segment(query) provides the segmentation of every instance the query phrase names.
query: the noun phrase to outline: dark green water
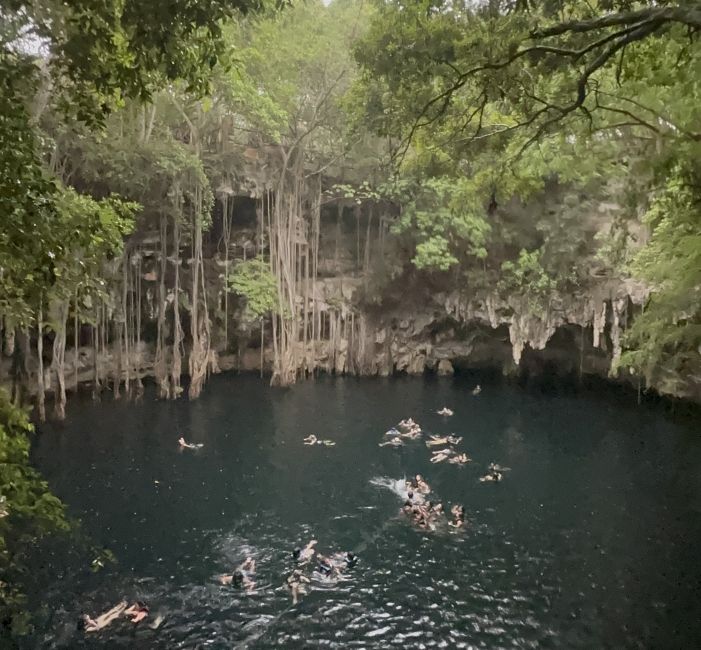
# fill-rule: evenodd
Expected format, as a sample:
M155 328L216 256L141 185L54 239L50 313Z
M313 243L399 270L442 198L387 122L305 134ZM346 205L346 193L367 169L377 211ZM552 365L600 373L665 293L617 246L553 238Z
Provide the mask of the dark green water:
M97 648L701 648L701 440L693 426L671 423L660 411L593 395L581 397L527 393L513 387L489 386L473 398L468 381L410 379L383 380L323 379L284 390L271 389L257 378L228 376L214 379L198 402L157 403L149 393L140 405L124 402L74 405L63 428L45 427L34 451L35 462L95 540L113 551L119 563L94 575L84 567L66 567L66 578L48 588L44 599L49 612L34 647ZM398 515L399 497L371 481L422 472L442 501L466 505L470 526L462 533L418 531ZM282 583L291 566L290 550L314 535L322 551L357 549L361 563L339 584L319 584L294 608ZM387 428L410 415L432 433L458 432L474 462L466 467L429 464L429 451L421 439L398 450L376 446ZM166 619L157 631L120 622L89 638L74 629L81 610L97 614L123 598L144 600ZM250 596L216 583L215 575L229 571L249 553L258 560L258 591ZM478 478L491 460L513 468L501 484L480 484ZM335 448L303 446L302 438L311 433L337 441ZM181 453L176 442L180 434L205 448ZM456 414L446 420L433 412L447 404Z

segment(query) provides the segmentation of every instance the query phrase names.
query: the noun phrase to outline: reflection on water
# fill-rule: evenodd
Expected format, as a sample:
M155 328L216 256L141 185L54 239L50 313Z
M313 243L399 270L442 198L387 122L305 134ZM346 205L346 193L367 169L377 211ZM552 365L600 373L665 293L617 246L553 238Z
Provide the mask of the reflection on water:
M701 561L697 548L701 530L701 444L689 429L670 423L655 411L591 397L533 396L512 388L488 386L476 398L460 380L381 380L323 379L276 391L251 376L216 378L198 402L85 403L73 409L64 428L45 428L33 456L52 486L97 541L114 552L119 563L93 575L86 566L67 566L63 580L47 587L37 635L27 647L184 648L548 648L692 648L701 646ZM294 607L283 581L292 568L291 550L314 537L321 552L355 550L361 562L336 582L316 580L310 593ZM469 525L460 534L444 526L433 532L419 531L397 513L406 494L402 477L423 473L443 504L464 503ZM460 447L474 459L464 467L429 463L430 452L420 439L397 449L376 446L390 426L410 415L429 433L463 435ZM89 639L74 629L81 610L97 614L123 598L144 600L151 606L150 620L164 616L158 629L118 622ZM251 595L219 584L217 576L231 571L249 555L257 559L257 590ZM502 484L483 484L477 481L491 461L511 468ZM304 446L301 439L310 434L336 441L336 447ZM201 450L178 450L177 438L204 444ZM450 419L434 414L444 404L456 412Z

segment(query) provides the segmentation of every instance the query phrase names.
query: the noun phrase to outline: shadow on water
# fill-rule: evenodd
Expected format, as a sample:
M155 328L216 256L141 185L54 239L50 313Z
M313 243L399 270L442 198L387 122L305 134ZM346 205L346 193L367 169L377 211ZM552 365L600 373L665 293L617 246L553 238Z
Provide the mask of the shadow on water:
M267 648L271 647L398 648L654 648L698 647L701 642L701 559L696 548L701 532L701 444L691 423L671 422L660 409L593 393L544 392L484 381L481 395L471 395L476 378L379 379L323 378L278 391L253 376L215 377L199 401L158 402L149 391L141 403L85 401L73 407L63 427L44 426L33 451L34 461L96 542L114 552L118 563L94 574L85 569L90 559L70 560L62 580L46 586L38 632L27 647L68 648ZM470 526L458 535L444 527L432 533L417 531L398 515L401 498L389 481L422 472L442 502L465 504ZM282 583L292 567L290 551L314 536L321 551L357 550L361 562L336 584L318 583L294 608ZM457 433L473 462L465 467L432 464L422 439L397 449L377 447L386 429L408 415L419 421L428 433ZM123 598L144 600L165 619L157 631L120 621L90 638L74 629L81 611L97 614ZM218 584L215 576L231 570L249 554L257 558L257 589L251 596ZM505 481L494 486L477 481L491 460L512 468ZM336 441L335 447L304 446L301 439L310 434ZM205 445L199 450L178 450L178 436ZM456 411L451 419L434 414L444 404Z

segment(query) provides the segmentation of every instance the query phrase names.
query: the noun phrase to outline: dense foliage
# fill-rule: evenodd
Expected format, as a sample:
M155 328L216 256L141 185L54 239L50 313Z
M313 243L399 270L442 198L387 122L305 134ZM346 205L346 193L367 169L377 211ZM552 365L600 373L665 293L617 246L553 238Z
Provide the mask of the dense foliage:
M269 264L257 257L252 259L238 263L229 275L228 284L232 291L245 299L245 318L251 321L259 321L274 312L278 309L277 290L277 283L275 277L271 272Z
M417 266L444 270L457 265L467 273L477 262L455 254L475 247L474 232L465 228L465 210L490 224L489 235L479 245L485 252L480 264L493 271L499 286L507 292L522 290L542 309L556 291L586 288L594 269L598 277L633 274L654 286L654 295L625 340L631 351L622 360L649 377L662 365L679 370L699 362L698 289L700 285L698 195L694 162L698 139L701 56L697 35L701 5L697 2L545 2L390 2L378 2L376 17L356 53L364 74L357 91L365 98L363 119L396 142L395 155L405 174L421 179L424 188L436 183L452 187L451 195L445 194L428 228L424 217L415 224ZM625 198L627 212L612 222L610 234L592 241L591 217L575 205L601 193ZM528 224L511 222L508 214L515 201L531 204L565 191L564 206ZM643 248L633 227L642 211L652 236ZM455 212L453 193L462 193L461 211Z
M45 536L69 530L62 503L49 492L47 484L30 465L28 435L32 430L27 414L13 405L5 391L0 390L0 641L7 638L10 632L22 633L28 621L23 611L25 599L21 586L32 581L32 571L27 562L37 545Z
M406 280L482 298L498 296L529 317L544 318L559 299L632 278L652 290L642 309L633 310L619 364L670 391L701 368L701 149L700 0L558 0L397 0L271 3L260 0L0 0L0 315L3 334L36 347L39 416L44 417L44 339L53 346L50 371L59 383L58 415L65 404L64 352L71 327L77 356L84 324L94 351L95 390L111 379L117 397L123 377L140 379L142 280L149 277L155 376L161 396L178 397L184 357L188 357L192 398L214 366L215 324L225 323L222 349L229 349L229 294L238 295L236 318L249 330L260 325L261 355L266 331L273 335L276 377L292 382L299 367L308 372L321 336L354 335L360 325L343 298L318 291L320 247L334 248L333 263L338 264L343 223L355 222L354 273L362 277L364 304L381 305L383 290ZM0 479L1 587L9 604L21 604L22 543L64 526L62 509L27 463L27 418L2 395L0 405ZM242 244L231 241L237 218L235 196L255 196L256 230ZM116 377L101 376L98 360L112 342L118 362ZM336 218L335 243L319 235L323 212ZM202 258L206 245L222 269L208 273Z

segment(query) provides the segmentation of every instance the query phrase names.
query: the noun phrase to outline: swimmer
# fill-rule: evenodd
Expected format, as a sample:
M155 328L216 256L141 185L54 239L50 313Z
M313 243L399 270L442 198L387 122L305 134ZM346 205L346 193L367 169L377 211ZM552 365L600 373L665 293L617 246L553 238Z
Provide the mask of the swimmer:
M430 510L434 515L439 516L444 514L444 511L443 504L439 502L439 503L430 505Z
M416 489L422 494L427 494L431 492L431 489L428 483L423 479L422 475L417 474L414 480L416 484Z
M421 528L434 530L436 528L431 521L431 514L426 507L418 505L414 507L413 516L413 522Z
M409 439L416 439L420 437L422 432L420 428L412 428L405 432L400 434L401 437Z
M253 578L256 570L255 561L250 555L231 575L223 575L219 576L219 582L223 585L232 585L238 588L242 587L249 593L255 589L255 581Z
M309 578L302 574L302 572L296 569L286 578L286 585L291 593L293 601L293 605L297 604L299 600L299 596L306 593L306 585L311 583Z
M178 441L179 444L181 448L194 449L198 449L203 447L203 444L199 443L200 444L195 444L187 443L182 436L181 436Z
M463 438L451 434L447 436L441 436L431 435L429 440L425 442L428 447L448 444L452 445L456 445L460 443Z
M149 612L149 608L142 601L138 601L124 611L125 616L130 617L132 623L136 624L148 616Z
M501 466L498 464L494 463L490 463L489 467L487 468L491 471L499 472L510 471L510 468Z
M125 600L114 606L114 607L93 619L93 618L86 614L83 614L78 624L79 628L87 632L96 632L106 627L123 614L127 608L127 604Z
M449 459L455 454L454 450L447 448L435 451L434 451L430 460L431 463L437 463L442 462Z
M500 482L503 478L502 472L491 470L485 475L479 478L480 482Z
M403 440L399 437L394 437L387 441L379 444L378 446L382 447L387 446L395 446L393 447L403 446Z
M409 429L413 427L418 426L416 422L411 418L408 419L400 421L397 426L400 428Z
M389 436L396 436L401 435L401 433L398 429L393 427L387 431L386 431L384 435Z
M452 464L457 464L462 465L472 461L465 453L460 453L448 459L448 462Z
M419 492L408 491L407 496L407 500L411 503L412 507L423 504L425 500L423 495Z
M336 568L340 570L354 567L358 563L358 558L352 551L348 551L344 552L336 552L331 556L330 561Z
M326 556L317 553L317 571L322 575L329 578L337 575L338 571L336 566L331 559Z
M292 554L295 561L299 563L304 564L308 563L314 556L315 552L314 546L318 543L316 539L312 539L303 549L295 548Z
M472 391L472 395L474 395L475 396L480 394L482 390L481 386L478 383L475 388Z
M465 510L464 506L455 504L451 509L451 513L454 518L454 522L449 522L449 526L456 528L459 528L463 526L465 522Z
M446 407L443 407L443 408L437 411L437 414L448 417L453 415L454 413L452 410Z
M307 445L312 445L319 444L320 441L319 441L315 435L312 434L303 439L304 444Z

